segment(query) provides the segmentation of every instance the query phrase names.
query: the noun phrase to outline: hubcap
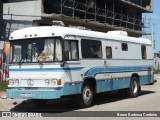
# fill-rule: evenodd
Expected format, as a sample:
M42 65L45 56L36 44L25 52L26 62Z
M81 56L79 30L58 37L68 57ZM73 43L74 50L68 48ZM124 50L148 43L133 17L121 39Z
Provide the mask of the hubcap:
M92 94L91 91L88 87L85 87L83 92L83 96L85 103L86 103L90 102Z
M133 81L132 87L132 91L135 95L136 94L138 90L138 86L136 81Z

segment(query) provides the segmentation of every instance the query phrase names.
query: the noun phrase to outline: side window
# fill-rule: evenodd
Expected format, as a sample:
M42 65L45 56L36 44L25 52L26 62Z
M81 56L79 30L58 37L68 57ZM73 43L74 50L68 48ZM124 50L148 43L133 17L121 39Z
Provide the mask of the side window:
M111 59L112 57L112 48L108 46L106 48L106 58Z
M102 58L102 48L101 41L94 40L90 40L82 39L81 42L82 56L84 58Z
M128 51L128 44L126 43L122 43L121 45L122 51Z
M142 45L141 47L142 59L147 59L147 57L146 46Z
M64 58L66 61L70 61L79 60L78 47L78 41L69 40L65 40L67 41L64 41Z
M13 46L12 50L14 50L11 52L15 53L13 55L15 56L12 56L12 62L16 62L20 61L22 57L21 58L22 54L22 46L20 45L15 45L13 44L12 48Z

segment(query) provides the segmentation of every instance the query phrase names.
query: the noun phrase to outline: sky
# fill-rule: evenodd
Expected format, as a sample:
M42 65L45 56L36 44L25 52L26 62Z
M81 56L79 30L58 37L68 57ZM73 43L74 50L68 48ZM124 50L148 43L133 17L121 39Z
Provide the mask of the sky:
M154 25L154 33L155 47L155 53L158 53L160 50L160 0L154 0L153 9L153 13L144 14L143 16L145 16L149 18L151 18L152 25L153 23ZM143 37L151 39L151 36L143 36Z

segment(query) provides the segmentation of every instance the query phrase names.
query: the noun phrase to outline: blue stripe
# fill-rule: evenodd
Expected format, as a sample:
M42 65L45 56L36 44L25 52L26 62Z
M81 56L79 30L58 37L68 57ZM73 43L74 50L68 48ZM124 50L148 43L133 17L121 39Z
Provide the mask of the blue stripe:
M106 68L102 67L98 67L92 68L85 72L84 76L95 76L96 74L109 73L128 72L143 71L149 71L153 70L153 67L149 66L126 66L124 67L110 67Z
M102 67L95 67L90 69L84 73L84 76L95 76L96 74L111 73L126 72L142 71L149 71L153 70L153 67L149 66L126 66L124 67L110 67L106 68ZM62 72L78 71L82 70L84 67L68 67L64 68L10 68L9 71L12 72L40 72L47 71Z
M48 71L60 72L71 71L80 71L80 70L84 68L82 67L71 67L73 68L67 67L69 68L10 68L9 71L12 72L18 72L16 71L25 72L35 72Z

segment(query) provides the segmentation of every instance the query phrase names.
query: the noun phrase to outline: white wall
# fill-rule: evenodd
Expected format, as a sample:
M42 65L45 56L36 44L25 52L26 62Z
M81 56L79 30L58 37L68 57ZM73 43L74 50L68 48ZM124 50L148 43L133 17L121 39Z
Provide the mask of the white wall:
M154 63L155 67L154 65L156 71L157 70L159 69L160 71L160 58L156 57L154 60ZM159 68L158 69L158 67L159 67Z
M27 27L29 27L33 26L33 20L37 20L41 19L41 0L9 0L9 2L3 4L3 18L6 24L5 29L6 27L6 34L7 38L9 36L11 32L15 31L15 30Z
M3 10L4 12L2 13L6 14L10 14L25 15L30 15L37 16L41 16L41 0L9 0L9 1L8 3L4 3ZM22 2L17 2L20 1Z

